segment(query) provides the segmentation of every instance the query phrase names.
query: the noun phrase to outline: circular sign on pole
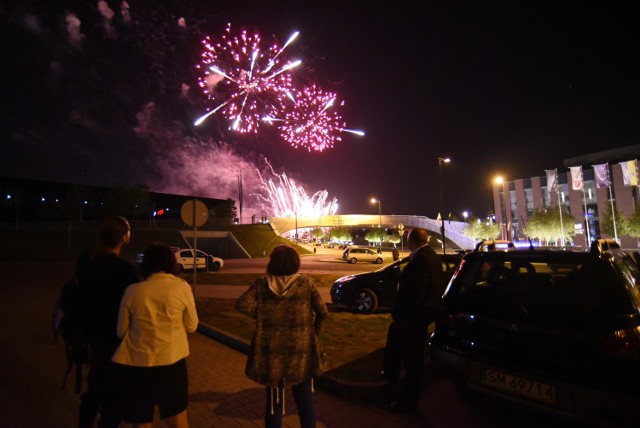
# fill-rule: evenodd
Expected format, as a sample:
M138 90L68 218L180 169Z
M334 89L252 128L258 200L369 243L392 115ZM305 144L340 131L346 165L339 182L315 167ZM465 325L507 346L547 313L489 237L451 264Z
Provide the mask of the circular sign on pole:
M194 227L200 227L204 225L207 221L209 216L209 212L207 206L201 201L197 199L187 200L182 206L181 209L181 217L183 221L187 226Z

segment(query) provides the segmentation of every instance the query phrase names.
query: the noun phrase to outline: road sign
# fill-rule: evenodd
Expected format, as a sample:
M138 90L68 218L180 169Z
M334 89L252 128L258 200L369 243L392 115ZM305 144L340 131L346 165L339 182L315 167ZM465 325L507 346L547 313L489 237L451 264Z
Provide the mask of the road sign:
M209 216L209 212L207 206L201 201L197 199L192 199L184 203L181 208L181 217L183 221L187 226L194 227L200 227L204 225L207 221Z

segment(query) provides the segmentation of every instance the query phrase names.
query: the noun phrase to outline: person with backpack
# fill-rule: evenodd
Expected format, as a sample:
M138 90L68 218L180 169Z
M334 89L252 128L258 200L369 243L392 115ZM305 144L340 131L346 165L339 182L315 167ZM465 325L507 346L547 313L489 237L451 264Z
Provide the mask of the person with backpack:
M171 428L188 428L187 408L188 404L188 376L186 359L189 354L187 333L193 333L199 324L193 293L188 283L175 275L178 269L174 251L167 245L156 243L146 249L140 269L144 281L133 284L126 289L120 307L117 333L123 339L112 360L119 365L118 373L122 392L123 420L137 427L151 427L156 405L160 416Z
M103 220L99 226L97 243L93 249L83 251L79 256L76 268L76 281L83 297L83 321L86 325L89 348L89 373L87 379L87 390L82 394L78 418L78 428L92 427L99 413L98 428L119 427L121 420L121 406L119 402L119 393L115 380L115 365L110 361L121 340L116 333L119 306L125 289L131 284L139 281L139 276L134 265L120 257L121 251L130 241L130 225L124 217L112 216Z

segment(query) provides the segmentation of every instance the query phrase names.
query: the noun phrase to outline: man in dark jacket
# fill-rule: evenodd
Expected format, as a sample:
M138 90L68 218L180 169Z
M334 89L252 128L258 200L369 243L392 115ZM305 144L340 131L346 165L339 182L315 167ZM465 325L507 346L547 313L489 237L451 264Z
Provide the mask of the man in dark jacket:
M397 297L392 310L392 322L389 328L384 358L384 374L391 386L392 399L386 406L389 410L406 413L415 412L421 388L424 365L424 352L429 324L435 320L440 299L443 292L444 278L440 259L433 249L428 246L429 236L425 229L415 228L408 234L408 246L411 251L410 260L402 272L399 280ZM407 374L401 384L399 381L400 368L403 364Z
M79 428L91 427L100 412L98 427L119 427L121 420L121 412L115 382L114 366L111 359L120 342L116 333L119 308L124 291L129 285L140 280L135 266L120 257L121 249L130 242L130 225L124 217L113 216L104 220L99 227L97 244L94 249L85 251L79 256L77 266L77 275L79 286L85 298L85 317L88 325L90 341L88 387L86 392L82 395L78 423Z

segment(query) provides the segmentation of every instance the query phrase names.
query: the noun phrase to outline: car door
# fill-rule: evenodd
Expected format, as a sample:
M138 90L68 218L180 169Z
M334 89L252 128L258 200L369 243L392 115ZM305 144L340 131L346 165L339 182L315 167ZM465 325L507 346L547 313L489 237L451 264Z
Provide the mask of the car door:
M205 253L201 251L197 250L196 252L197 256L196 258L197 264L197 268L200 269L206 269L207 265L207 261L208 255Z
M372 262L376 261L377 257L378 257L377 253L371 250L367 249L366 248L363 252L363 258L362 256L363 261Z
M398 261L387 267L381 270L381 274L378 278L377 291L379 299L379 306L392 306L396 299L397 295L397 285L401 273L408 263L410 259L406 258L401 261Z
M193 269L193 250L181 250L177 255L177 263L182 266L184 270ZM206 266L206 259L198 250L196 261L198 269L204 269Z

